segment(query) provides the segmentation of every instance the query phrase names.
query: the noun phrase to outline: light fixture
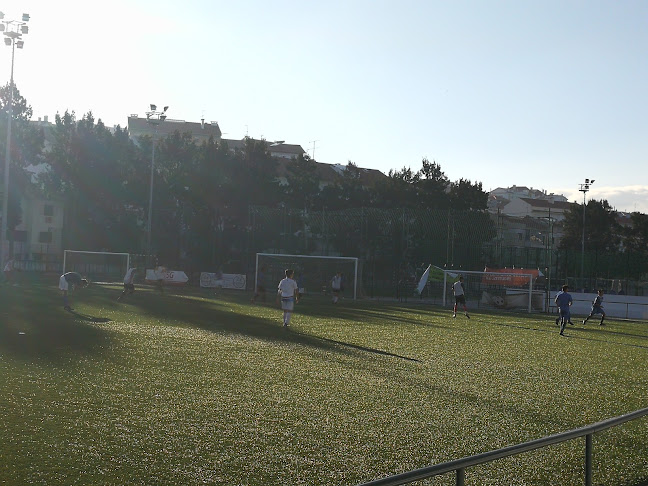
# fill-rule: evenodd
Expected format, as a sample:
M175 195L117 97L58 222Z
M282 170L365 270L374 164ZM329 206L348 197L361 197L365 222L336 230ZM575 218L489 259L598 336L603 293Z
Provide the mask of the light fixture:
M157 108L155 104L150 104L150 109L153 111L155 111Z
M23 22L27 22L31 19L30 18L29 14L25 13L23 13L22 20Z

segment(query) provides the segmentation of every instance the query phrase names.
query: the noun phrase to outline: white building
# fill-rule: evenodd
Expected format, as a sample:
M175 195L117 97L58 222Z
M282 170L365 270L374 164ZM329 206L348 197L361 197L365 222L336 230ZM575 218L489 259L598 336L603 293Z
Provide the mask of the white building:
M570 209L571 203L563 201L557 201L553 202L549 200L542 199L520 198L516 198L501 207L501 213L508 216L540 218L550 218L555 221L561 221L565 219L565 212Z

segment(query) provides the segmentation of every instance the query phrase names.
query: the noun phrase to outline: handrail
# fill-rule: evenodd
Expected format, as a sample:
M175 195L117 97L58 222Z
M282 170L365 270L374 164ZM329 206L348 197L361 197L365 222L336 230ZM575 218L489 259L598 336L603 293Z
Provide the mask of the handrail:
M466 468L490 462L499 459L519 454L585 436L586 437L585 480L586 486L592 486L592 455L593 451L592 434L648 415L648 408L643 408L627 414L568 431L518 444L471 456L417 469L407 472L360 484L359 486L397 486L451 472L456 470L457 476L456 486L463 486Z

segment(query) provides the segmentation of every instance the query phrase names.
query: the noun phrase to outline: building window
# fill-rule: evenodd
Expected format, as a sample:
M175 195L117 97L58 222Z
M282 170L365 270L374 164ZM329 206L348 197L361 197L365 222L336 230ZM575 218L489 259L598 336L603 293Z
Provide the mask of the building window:
M54 209L53 205L49 204L45 204L44 207L44 216L48 216L50 217L54 216Z
M40 232L39 235L39 243L52 243L52 233L50 232Z
M15 230L14 229L13 236L14 242L27 242L27 231Z

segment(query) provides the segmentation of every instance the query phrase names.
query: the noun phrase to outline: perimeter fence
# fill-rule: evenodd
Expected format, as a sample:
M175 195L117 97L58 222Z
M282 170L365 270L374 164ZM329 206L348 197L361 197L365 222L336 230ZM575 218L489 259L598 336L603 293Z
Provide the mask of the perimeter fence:
M535 289L558 288L566 282L575 290L603 288L609 293L624 293L630 295L648 295L648 283L642 280L648 273L648 254L590 251L559 250L554 222L537 218L506 218L484 211L461 211L457 210L352 208L341 210L302 210L253 206L249 210L245 256L241 255L248 271L253 270L255 253L277 253L359 257L360 263L361 295L368 297L411 297L420 276L430 263L449 270L481 270L485 267L539 269L546 278L535 285ZM585 278L579 278L582 264Z

